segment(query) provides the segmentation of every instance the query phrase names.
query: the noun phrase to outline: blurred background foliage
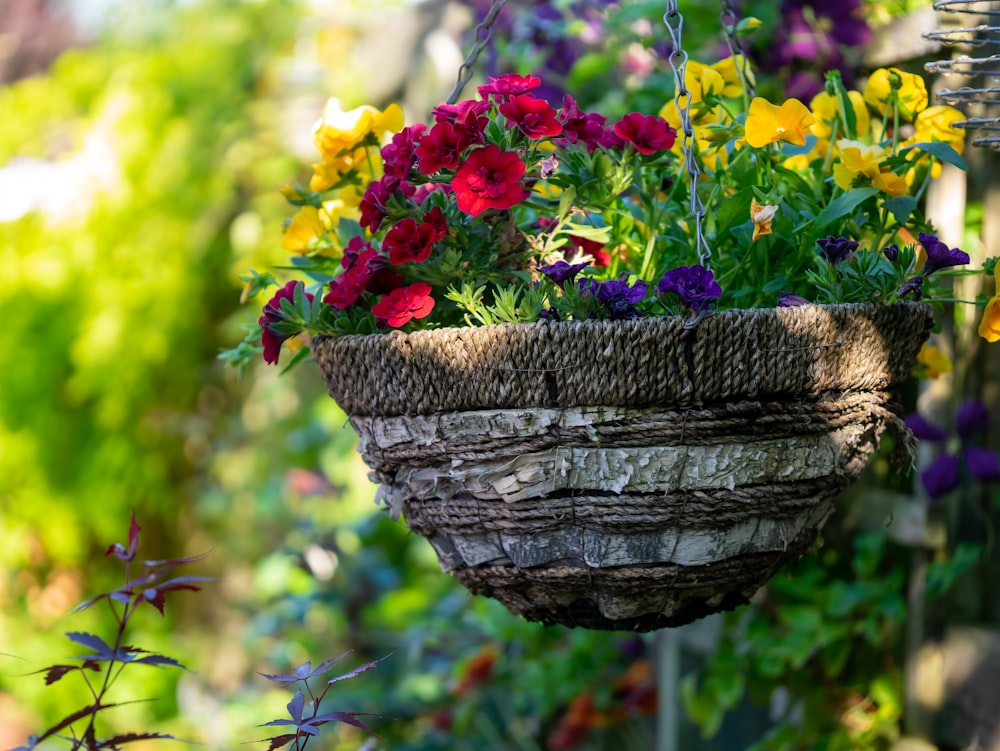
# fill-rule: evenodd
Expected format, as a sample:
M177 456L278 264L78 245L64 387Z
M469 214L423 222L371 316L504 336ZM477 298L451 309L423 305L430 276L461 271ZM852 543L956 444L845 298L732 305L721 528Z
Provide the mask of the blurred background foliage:
M653 661L655 638L539 627L514 618L494 602L474 599L441 573L428 545L377 510L349 425L309 367L284 376L261 365L240 380L217 360L218 351L237 342L258 311L239 305L241 272L282 264L281 223L289 213L277 189L309 171L311 126L327 96L338 95L346 107L402 101L412 123L448 94L472 24L483 17L489 2L343 0L307 5L286 0L108 3L87 36L40 0L2 0L0 23L17 23L0 70L6 81L0 94L0 317L8 334L0 358L0 747L14 746L82 703L69 679L47 689L31 672L76 653L62 632L102 629L103 612L66 613L85 596L115 585L118 569L102 555L109 543L124 540L132 509L143 526L144 558L213 553L187 573L216 577L203 593L178 593L168 604L166 619L147 612L132 643L169 654L193 669L182 674L138 668L124 672L120 696L156 700L128 705L109 718L123 730L159 729L218 750L267 735L256 724L283 715L288 695L257 676L354 650L345 667L392 654L380 666L334 691L336 708L384 715L371 723L392 749L651 749L657 700ZM852 492L818 552L780 576L754 606L734 613L703 657L685 654L683 749L744 749L769 732L761 748L885 749L900 735L910 550L864 522L867 495L873 488L911 494L913 485L878 460L863 490ZM630 109L656 113L672 90L660 1L535 0L511 3L498 20L484 72L539 72L556 102L569 89L582 106L614 117ZM927 6L918 2L745 0L740 11L766 22L751 42L762 90L808 97L817 90L816 61L842 69L848 82L866 74L858 52L872 41L872 25ZM716 0L682 2L690 49L705 60L720 56ZM941 565L936 571L942 592L969 567ZM328 747L357 748L366 739L348 727Z

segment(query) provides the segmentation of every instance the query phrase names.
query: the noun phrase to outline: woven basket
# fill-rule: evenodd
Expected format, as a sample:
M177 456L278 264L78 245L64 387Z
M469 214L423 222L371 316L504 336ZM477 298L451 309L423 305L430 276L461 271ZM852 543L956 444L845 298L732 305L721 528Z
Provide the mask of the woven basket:
M888 407L894 391L907 377L933 322L928 307L910 303L892 306L846 305L727 311L709 317L687 333L680 318L521 324L317 339L313 347L331 395L349 415L382 498L434 547L443 566L473 592L495 598L527 619L589 628L640 631L678 625L743 603L784 564L807 550L832 509L832 498L858 476L886 426L906 431Z

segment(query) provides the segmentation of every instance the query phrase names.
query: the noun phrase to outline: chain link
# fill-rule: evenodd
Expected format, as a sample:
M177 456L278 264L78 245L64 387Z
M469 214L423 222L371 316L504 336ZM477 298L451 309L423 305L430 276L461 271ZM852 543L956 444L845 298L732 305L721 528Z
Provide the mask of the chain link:
M667 28L671 41L671 51L668 60L675 77L675 90L674 101L678 110L682 132L681 137L682 151L686 168L690 181L690 212L695 224L695 235L696 249L701 264L707 268L711 258L711 250L704 235L704 222L707 212L699 194L698 188L701 172L697 158L695 137L690 115L691 98L685 84L685 78L688 56L683 47L683 18L679 11L677 0L667 0L663 21Z
M740 20L739 15L730 0L721 0L720 20L728 48L735 64L737 64L741 82L750 98L755 97L755 86L751 77L748 60L743 50L742 45L736 35L736 27Z
M474 33L474 44L458 71L456 83L446 102L450 104L456 103L464 88L472 77L474 70L474 66L479 56L490 40L492 33L492 25L508 0L493 0L490 9L483 21L476 26Z

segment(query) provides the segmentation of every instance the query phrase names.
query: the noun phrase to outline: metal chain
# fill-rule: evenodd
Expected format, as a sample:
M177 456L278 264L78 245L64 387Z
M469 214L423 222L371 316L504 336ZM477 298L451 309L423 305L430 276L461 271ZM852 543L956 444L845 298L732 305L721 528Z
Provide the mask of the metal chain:
M472 77L474 70L474 66L479 56L490 40L492 32L492 26L499 13L505 5L508 0L493 0L490 9L483 21L477 25L474 31L474 37L475 41L467 57L459 68L455 85L447 100L447 104L454 104L461 95L462 91Z
M741 82L750 98L755 97L755 86L750 74L748 59L736 34L736 27L739 22L739 14L729 0L720 0L721 4L720 19L721 24L729 51L734 60L734 64L738 64L738 71Z
M672 48L668 60L675 77L675 90L674 101L678 110L682 133L681 144L686 170L690 179L690 211L695 223L695 239L698 256L702 266L708 268L711 258L711 250L704 235L704 222L707 212L698 192L698 188L701 172L697 159L695 138L690 116L691 97L685 85L685 76L688 57L682 46L683 26L683 18L679 12L677 0L667 0L663 21L671 39ZM682 107L681 98L685 100Z

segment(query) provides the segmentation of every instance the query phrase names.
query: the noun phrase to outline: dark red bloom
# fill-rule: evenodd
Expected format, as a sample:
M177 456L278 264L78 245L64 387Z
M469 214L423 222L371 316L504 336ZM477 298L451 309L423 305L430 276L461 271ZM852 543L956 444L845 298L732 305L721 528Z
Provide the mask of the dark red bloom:
M558 119L557 111L544 100L535 98L529 95L520 95L513 97L499 107L500 112L525 135L532 139L537 139L559 135L563 128Z
M604 249L605 245L601 242L568 234L567 238L576 253L566 254L572 259L586 257L591 257L591 264L596 267L605 267L610 266L611 258L610 253Z
M447 224L446 219L442 210L439 206L435 206L423 216L423 223L431 225L434 230L432 242L438 242L444 239L447 235Z
M533 75L523 76L516 74L505 74L498 77L489 77L489 83L477 87L477 91L484 100L491 95L500 100L507 100L512 97L528 93L541 85L541 80Z
M454 126L447 122L439 122L422 138L416 152L418 159L418 167L421 172L428 175L442 169L453 169L458 166L461 153L464 148L461 139Z
M274 364L278 362L281 346L284 341L298 334L303 330L301 322L289 320L281 306L282 299L294 302L296 286L304 284L299 281L290 281L275 293L262 310L262 314L258 321L262 334L263 357L266 363ZM312 294L304 293L310 304L314 299Z
M661 117L633 112L626 115L614 125L614 133L634 146L640 152L647 155L669 149L674 146L676 131Z
M591 152L599 144L604 132L604 127L606 119L603 115L586 113L580 110L576 102L572 96L565 94L563 100L563 108L559 115L559 119L563 126L562 136L567 143L584 142L588 147Z
M485 130L489 123L489 118L482 115L471 109L454 120L453 126L460 145L460 151L476 144L481 144L485 142Z
M381 155L383 162L384 174L398 178L402 180L407 177L416 160L416 148L421 138L427 131L426 125L419 123L398 132L393 136L392 141L381 149Z
M355 304L366 291L375 294L384 294L405 284L405 278L391 270L386 259L375 249L363 242L358 252L350 252L354 243L352 238L341 262L346 271L330 281L330 291L321 299L324 303L343 310Z
M484 147L472 150L457 171L451 185L455 193L458 209L475 217L490 208L509 209L527 197L528 192L520 182L526 171L525 164L516 153L503 151L496 145L490 144Z
M418 224L414 218L407 218L400 221L389 230L383 242L383 248L388 254L390 263L397 265L410 262L418 263L427 260L431 253L438 233L434 225L427 223Z
M429 284L422 282L417 282L411 285L394 290L381 298L372 308L372 313L379 319L384 321L389 327L400 327L414 319L420 319L429 315L434 306L434 299L430 296L431 288Z
M360 215L359 224L373 232L377 231L382 221L386 216L389 202L395 193L399 193L405 198L414 194L416 188L408 182L392 175L386 175L380 180L370 182L359 205Z
M465 120L470 113L477 117L484 114L489 108L490 104L488 100L464 100L455 104L441 103L431 111L437 123L446 122L453 124L459 120Z

